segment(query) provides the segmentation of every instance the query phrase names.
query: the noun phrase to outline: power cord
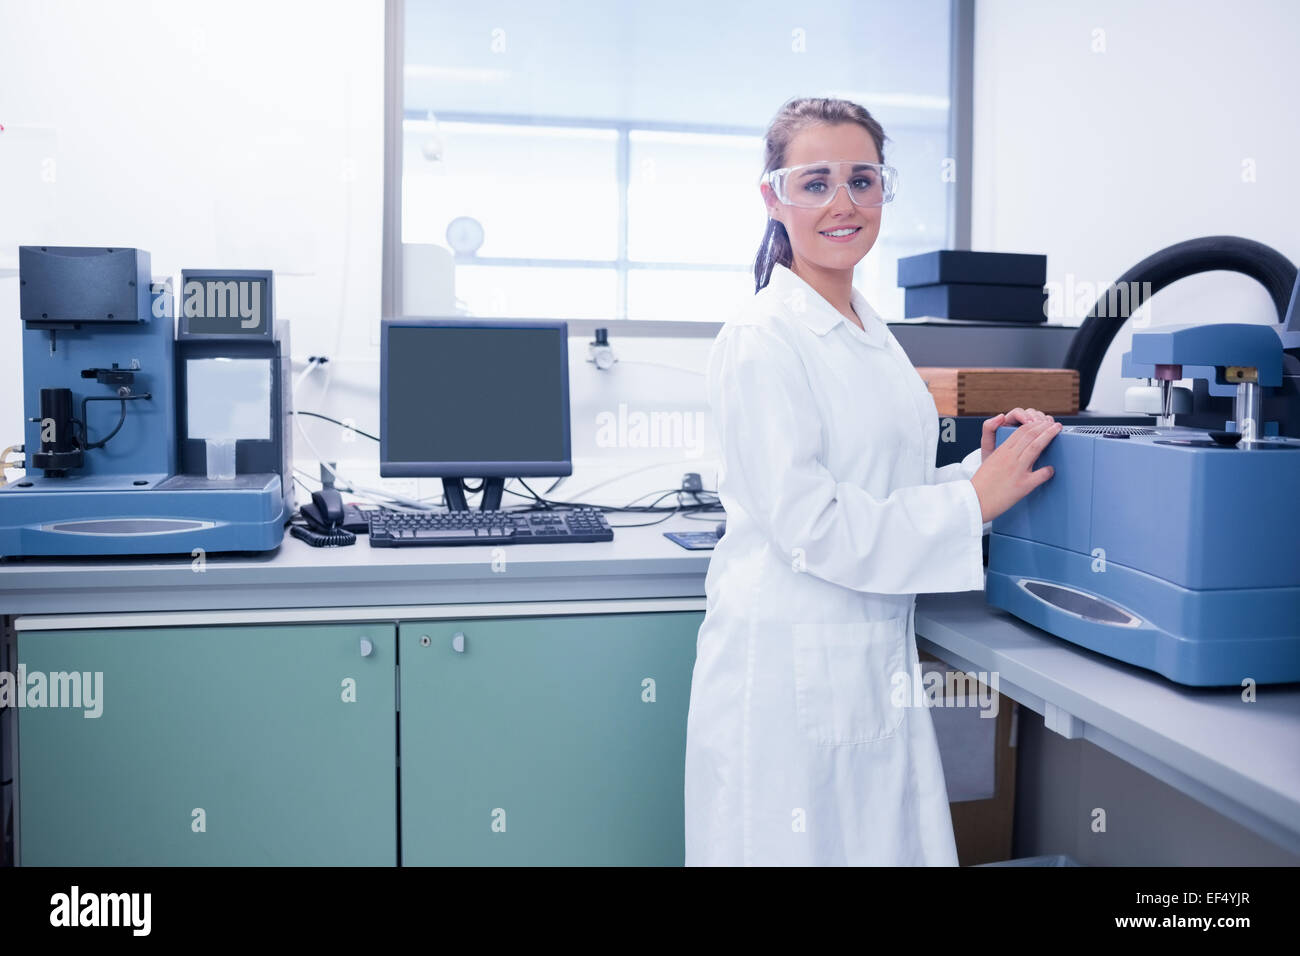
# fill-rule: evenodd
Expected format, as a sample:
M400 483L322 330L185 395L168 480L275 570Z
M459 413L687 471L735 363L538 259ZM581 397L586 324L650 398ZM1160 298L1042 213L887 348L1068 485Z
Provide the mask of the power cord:
M694 481L684 481L681 487L645 493L624 506L612 506L580 501L555 501L538 496L522 479L517 479L529 492L534 503L531 507L511 509L523 512L557 508L592 507L605 512L639 514L663 514L655 521L617 525L611 524L610 528L625 527L639 527L659 524L678 514L688 517L695 514L724 512L720 501L715 492L694 488ZM676 505L669 507L661 507L659 502L676 495ZM651 495L659 495L649 505L639 505L634 503ZM528 497L507 487L506 492L521 497ZM689 494L693 502L684 502L682 496Z
M699 474L693 472L685 474L681 487L646 493L624 506L611 506L579 501L549 499L537 494L522 478L513 478L528 492L527 496L506 486L505 492L531 501L531 507L509 509L522 512L577 507L592 507L606 512L663 513L663 517L651 522L610 526L615 527L637 527L657 524L679 513L687 517L699 514L720 513L724 511L717 493L703 489ZM381 491L354 486L340 477L332 467L323 466L353 493L364 491L381 503L394 502L404 505L418 504L424 509L423 501L416 503L401 497L390 497ZM321 419L350 430L374 441L381 441L378 437L343 421L320 413L297 410L293 414ZM587 489L589 491L622 478L629 474L655 467L662 467L663 462L607 480ZM462 479L460 484L463 490L472 494L483 490L484 482L472 487ZM678 496L676 505L670 508L659 507L659 502L672 495ZM653 494L659 494L658 498L650 505L636 505L635 501ZM555 489L565 479L561 476L547 491ZM313 364L300 376L299 383L311 372ZM681 496L690 494L693 503L684 503ZM319 457L319 453L308 439L308 445ZM310 489L294 476L306 491Z
M347 423L323 414L309 411L299 410L294 410L293 414L311 417L330 422L376 442L380 442L380 438L361 429Z
M289 528L290 534L314 547L341 547L355 544L357 537L355 533L339 528L328 531L319 531L300 524L291 524Z

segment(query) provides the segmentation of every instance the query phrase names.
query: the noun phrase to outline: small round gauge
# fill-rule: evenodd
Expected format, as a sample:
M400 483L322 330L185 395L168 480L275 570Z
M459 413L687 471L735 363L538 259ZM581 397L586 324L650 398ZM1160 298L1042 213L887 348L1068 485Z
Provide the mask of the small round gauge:
M452 250L458 254L475 254L482 244L484 239L484 230L479 221L471 217L460 216L454 219L449 223L446 232L446 239Z

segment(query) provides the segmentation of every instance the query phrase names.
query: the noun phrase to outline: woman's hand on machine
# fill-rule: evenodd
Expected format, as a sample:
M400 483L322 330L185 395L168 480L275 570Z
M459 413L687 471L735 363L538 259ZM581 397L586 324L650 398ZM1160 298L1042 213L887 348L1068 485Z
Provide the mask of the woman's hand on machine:
M1040 454L1063 427L1049 416L1037 413L1040 417L1021 424L1000 446L985 455L983 462L971 480L980 503L983 523L992 521L1053 476L1055 470L1049 466L1034 470L1034 466ZM998 416L988 422L997 421L1021 410L1017 409L1005 416ZM987 422L984 433L987 442L990 432Z
M982 455L981 462L988 459L994 450L996 442L996 431L998 427L1027 424L1044 420L1055 421L1051 416L1032 408L1026 409L1017 407L1004 414L1000 414L986 420L983 424L981 446Z

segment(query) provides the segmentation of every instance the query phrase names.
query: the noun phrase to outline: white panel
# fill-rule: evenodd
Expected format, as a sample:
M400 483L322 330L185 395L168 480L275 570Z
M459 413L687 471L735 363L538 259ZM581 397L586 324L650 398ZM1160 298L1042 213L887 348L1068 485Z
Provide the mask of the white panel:
M1202 236L1237 235L1269 244L1294 261L1300 258L1300 234L1294 219L1300 204L1300 180L1292 172L1300 144L1300 127L1292 119L1300 66L1295 50L1300 31L1300 5L1288 0L1248 0L1228 8L1210 0L1184 0L1176 5L1108 0L1080 3L1027 3L1022 0L979 0L976 6L972 244L974 249L1048 254L1048 282L1105 285L1145 257L1173 243ZM1149 317L1152 326L1183 322L1276 322L1276 313L1261 286L1240 274L1212 273L1179 282L1154 298ZM1092 408L1121 410L1126 381L1120 378L1119 357L1129 346L1130 328L1115 338L1100 371ZM1077 326L1091 303L1086 295L1060 319Z
M265 359L236 359L222 358L188 359L186 366L188 437L194 439L225 438L270 440L272 363Z

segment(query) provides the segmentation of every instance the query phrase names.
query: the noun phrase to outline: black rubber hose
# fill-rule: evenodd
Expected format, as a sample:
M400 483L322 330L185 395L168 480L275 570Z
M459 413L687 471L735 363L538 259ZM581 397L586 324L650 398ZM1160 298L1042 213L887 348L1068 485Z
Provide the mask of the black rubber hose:
M113 396L101 396L99 397L84 397L82 403L82 420L83 436L82 447L87 450L103 448L120 430L125 421L126 413L126 399ZM107 436L95 442L89 441L87 424L88 420L87 402L98 400L115 400L119 400L121 405L121 411L119 419L115 427Z
M1079 408L1086 408L1090 404L1099 367L1112 340L1128 318L1149 297L1177 280L1200 273L1215 271L1236 271L1254 278L1266 288L1276 308L1279 322L1284 320L1297 274L1297 267L1281 253L1261 243L1235 236L1213 236L1193 239L1170 246L1144 259L1128 270L1102 294L1074 336L1062 366L1079 370Z

